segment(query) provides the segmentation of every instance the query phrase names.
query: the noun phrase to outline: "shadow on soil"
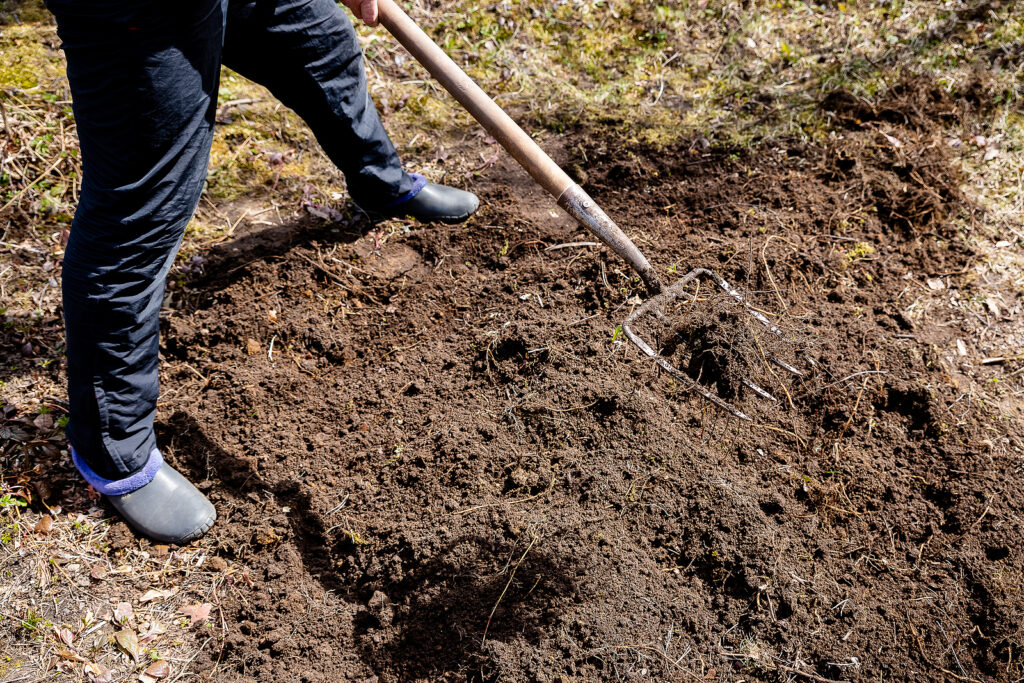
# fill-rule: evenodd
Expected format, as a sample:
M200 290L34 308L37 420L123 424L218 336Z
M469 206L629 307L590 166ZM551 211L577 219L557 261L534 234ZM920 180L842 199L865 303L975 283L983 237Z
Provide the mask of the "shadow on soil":
M176 444L174 464L203 489L216 480L217 496L244 510L254 498L267 497L292 510L288 517L289 531L280 542L293 545L299 556L303 573L354 608L352 644L367 668L391 680L422 680L475 663L473 681L494 680L487 672L487 651L495 645L517 640L535 646L578 594L576 577L583 571L571 559L557 558L535 547L525 533L514 541L497 531L492 538L468 532L437 548L427 550L400 531L373 548L337 525L329 526L315 508L310 489L298 481L269 482L256 471L255 461L232 455L206 436L198 423L181 410L156 428L161 442ZM270 630L287 621L300 638L302 616L282 614L257 617ZM302 580L286 570L279 580L285 588ZM267 553L255 561L273 564L278 556ZM318 668L315 662L307 663L312 671Z

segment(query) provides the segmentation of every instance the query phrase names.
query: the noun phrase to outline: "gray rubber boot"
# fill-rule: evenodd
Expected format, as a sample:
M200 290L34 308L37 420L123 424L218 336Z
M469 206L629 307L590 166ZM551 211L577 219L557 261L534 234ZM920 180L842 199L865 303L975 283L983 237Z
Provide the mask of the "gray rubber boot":
M198 538L211 528L216 518L216 511L211 502L182 475L165 462L160 468L152 481L136 491L121 495L107 495L108 499L120 515L138 532L156 541L182 545Z
M437 221L452 224L463 222L479 208L479 199L475 194L459 189L428 182L414 197L402 203L393 209L393 216L411 216L422 222Z

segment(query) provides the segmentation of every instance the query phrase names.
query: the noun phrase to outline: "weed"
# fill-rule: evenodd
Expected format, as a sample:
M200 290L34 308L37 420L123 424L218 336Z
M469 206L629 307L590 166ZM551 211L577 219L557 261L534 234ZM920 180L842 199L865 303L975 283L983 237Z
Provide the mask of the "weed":
M27 506L27 502L23 498L15 497L10 494L3 494L0 498L0 509L4 509L10 507L23 507Z

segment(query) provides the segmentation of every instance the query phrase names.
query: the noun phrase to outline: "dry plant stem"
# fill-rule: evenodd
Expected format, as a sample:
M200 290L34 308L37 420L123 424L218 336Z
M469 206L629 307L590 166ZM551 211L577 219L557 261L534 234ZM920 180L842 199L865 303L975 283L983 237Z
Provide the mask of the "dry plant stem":
M3 97L0 97L0 115L2 118L5 132L8 138L11 142L15 142L16 138L11 130L5 106L4 107Z
M790 409L795 409L795 405L789 392L785 385L771 367L771 363L768 359L757 335L752 335L760 353L763 361L767 370L778 383L779 386L785 394L789 405Z
M458 511L452 512L451 516L463 515L484 509L501 506L509 506L531 501L550 491L553 487L555 480L554 476L546 489L528 497L512 501L501 501L475 506Z
M29 184L23 188L16 194L2 207L0 207L0 212L2 212L11 206L20 199L23 194L33 187L60 164L64 159L64 157L58 157L49 167Z
M807 672L794 668L783 665L778 665L778 668L787 672L821 683L850 683L850 681L844 679L842 680L829 679Z
M780 303L784 312L788 310L785 300L781 295L777 284L767 261L766 254L766 250L772 239L778 239L787 241L776 235L770 235L765 241L762 247L761 252L762 261L764 265L767 276L772 286L773 292Z
M537 541L537 536L531 534L531 540L528 546L512 570L510 577L492 609L487 621L481 641L481 647L486 641L486 637L494 615L496 611L513 580L516 572L529 552Z

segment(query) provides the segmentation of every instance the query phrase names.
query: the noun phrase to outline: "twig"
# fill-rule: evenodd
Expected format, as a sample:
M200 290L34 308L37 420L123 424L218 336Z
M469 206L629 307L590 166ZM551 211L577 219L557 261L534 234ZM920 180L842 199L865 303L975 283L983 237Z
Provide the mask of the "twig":
M766 258L766 250L772 239L779 239L788 243L788 241L776 235L771 235L766 240L761 250L761 255L763 263L774 293L778 299L784 312L788 312L788 308L784 299L781 295Z
M514 505L530 501L546 493L552 489L556 478L552 475L552 479L547 488L531 496L517 500L511 501L501 501L475 506L451 513L451 516L461 515L487 508L505 505Z
M0 116L2 116L3 123L6 135L11 142L14 142L16 138L15 137L10 127L5 107L3 103L3 98L0 98Z
M553 245L545 248L544 251L547 252L570 248L585 247L600 246L600 243L594 242L584 241L582 242L572 242Z
M849 681L843 680L828 679L814 674L780 664L778 668L792 674L804 677L810 680L818 681L822 683L850 683Z
M863 371L854 373L834 382L825 385L822 389L823 390L842 383L858 376L877 374L887 374L887 371L883 371Z
M33 180L30 184L23 188L17 193L2 207L0 207L0 212L2 212L18 201L24 193L30 189L52 171L58 165L66 158L64 157L58 157L46 170Z
M516 572L523 561L538 539L535 535L531 535L531 539L530 543L512 570L510 577L489 615L482 638L481 647L485 643L488 631L493 617L501 601L506 593L514 578Z

